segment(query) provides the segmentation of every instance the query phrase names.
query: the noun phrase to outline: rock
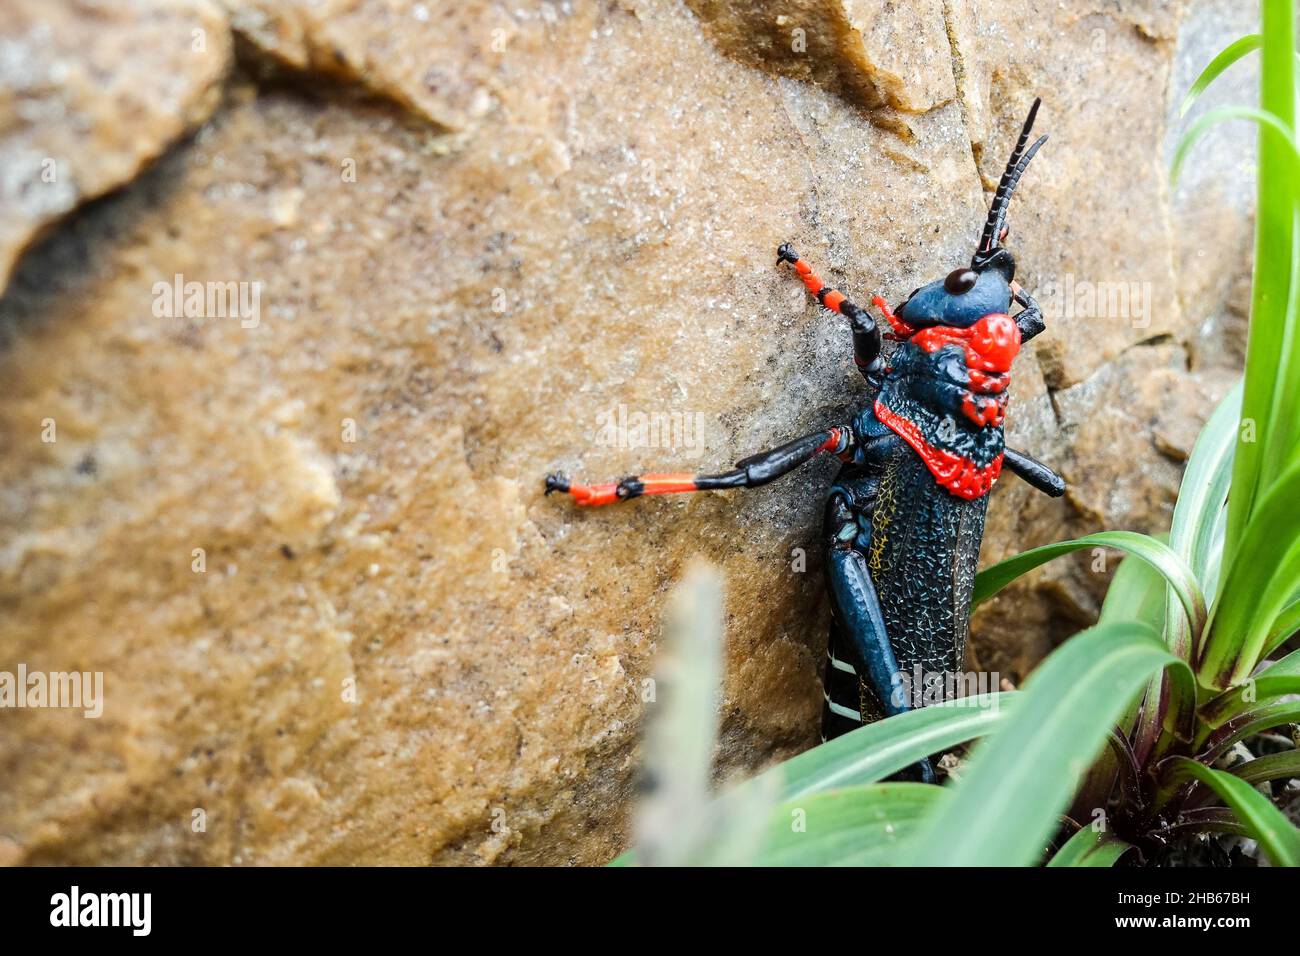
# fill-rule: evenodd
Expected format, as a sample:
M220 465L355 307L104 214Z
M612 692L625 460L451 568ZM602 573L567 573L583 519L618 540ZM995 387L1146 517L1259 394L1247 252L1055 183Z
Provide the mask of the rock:
M899 8L882 0L802 0L777 7L752 0L687 0L711 39L725 52L750 65L775 74L817 84L848 99L892 129L911 133L897 118L889 119L886 108L913 114L929 111L954 99L957 90L949 56L943 3L929 0Z
M312 4L225 0L244 54L216 115L148 172L122 165L131 186L78 213L23 258L1 303L0 666L104 672L106 703L97 721L52 708L0 714L0 834L6 858L32 863L602 863L625 847L639 724L667 586L700 553L727 576L727 668L716 776L746 775L815 741L826 624L816 532L832 462L753 492L649 500L589 513L541 496L541 476L556 468L599 480L640 469L707 470L842 419L865 398L841 320L816 308L773 254L787 240L859 302L878 290L892 300L970 258L996 177L1034 94L1045 97L1039 125L1053 137L1027 174L1010 214L1021 279L1055 311L1016 365L1010 442L1062 468L1072 484L1066 499L1046 500L1008 476L994 491L984 561L1101 526L1161 530L1189 437L1228 378L1201 334L1234 283L1216 280L1189 301L1177 296L1194 245L1161 178L1179 21L1159 4L1046 9L1026 2L791 6L828 62L803 65L775 47L784 25L756 4L641 2L438 7L393 3ZM1094 610L1106 577L1063 560L1010 591L976 618L972 657L1015 681ZM97 43L122 44L149 17L137 6L108 20ZM63 151L94 156L114 141L102 123ZM87 49L73 20L54 22L60 48Z
M0 271L0 291L5 286L16 258L43 232L77 206L128 183L185 133L206 120L220 101L221 82L229 66L231 47L227 22L208 0L125 0L118 2L49 3L44 0L12 0L6 7L0 43Z
M434 0L218 0L228 9L233 31L265 60L310 75L317 84L320 77L332 77L391 101L444 130L462 130L482 119L507 89L528 79L516 71L524 62L536 67L547 58L547 47L561 37L565 46L551 53L571 56L579 52L571 45L587 41L583 33L572 29L579 22L593 23L591 12L574 12L571 4L539 3L510 14L489 4L439 3Z

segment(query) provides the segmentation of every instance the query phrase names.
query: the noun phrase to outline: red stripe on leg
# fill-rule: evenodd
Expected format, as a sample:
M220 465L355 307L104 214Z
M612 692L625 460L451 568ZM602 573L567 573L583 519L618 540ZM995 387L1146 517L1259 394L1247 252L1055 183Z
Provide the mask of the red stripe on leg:
M838 427L831 427L829 436L825 442L817 448L817 453L823 453L829 451L838 451L842 436L842 430Z
M646 495L689 492L697 490L695 476L690 474L660 474L641 476L636 479L641 485L643 489L642 494Z
M823 288L824 284L820 278L813 272L810 265L802 259L798 259L793 265L797 273L809 291L815 295L818 292Z
M915 329L897 317L882 296L876 295L872 297L872 303L888 321L896 335L905 338L912 336L916 331Z
M617 492L618 484L614 482L593 485L572 484L568 492L579 506L597 506L612 503L618 500Z

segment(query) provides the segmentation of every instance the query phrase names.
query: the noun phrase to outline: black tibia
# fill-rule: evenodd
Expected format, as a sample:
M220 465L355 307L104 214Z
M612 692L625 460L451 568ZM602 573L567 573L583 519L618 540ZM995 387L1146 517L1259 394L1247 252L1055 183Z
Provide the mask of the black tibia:
M829 451L838 454L848 449L852 433L846 426L839 426L794 440L779 447L738 461L734 469L723 474L698 476L695 480L697 488L702 490L758 487L784 475L810 460L820 452Z
M1061 497L1066 489L1065 479L1046 465L1031 456L1008 447L1004 451L1004 466L1036 489L1052 497Z
M879 389L885 376L885 364L881 354L881 334L872 317L863 313L864 322L860 323L857 316L851 316L855 364L866 380L874 388Z
M1021 334L1022 342L1029 340L1045 330L1045 322L1040 308L1035 299L1022 288L1016 286L1014 293L1014 300L1022 306L1022 310L1014 317Z

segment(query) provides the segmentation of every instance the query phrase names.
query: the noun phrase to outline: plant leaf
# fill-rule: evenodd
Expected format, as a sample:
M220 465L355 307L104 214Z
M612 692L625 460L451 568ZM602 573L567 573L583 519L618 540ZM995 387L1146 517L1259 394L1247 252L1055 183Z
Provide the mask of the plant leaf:
M1284 695L1300 693L1300 650L1267 666L1257 674L1240 685L1229 688L1207 702L1200 709L1201 720L1208 728L1216 728L1250 710L1257 709Z
M1170 598L1165 580L1154 567L1141 559L1125 557L1118 567L1107 590L1099 617L1099 624L1127 620L1145 623L1160 633L1166 626L1166 619L1175 600ZM1077 805L1081 800L1086 808L1102 805L1115 779L1115 772L1124 768L1105 752L1090 772L1088 781L1075 799ZM1149 746L1153 745L1160 726L1160 716L1157 710L1145 711L1141 708L1142 698L1138 696L1117 723L1126 736L1132 733L1140 716L1142 721L1139 735ZM1147 696L1158 694L1162 675L1156 675L1148 686Z
M1292 867L1300 865L1300 831L1264 796L1245 780L1230 773L1216 770L1185 757L1174 757L1174 778L1192 778L1212 788L1259 843L1275 865Z
M1172 520L1169 538L1169 546L1188 563L1197 579L1204 582L1214 535L1214 526L1225 505L1230 483L1242 394L1242 382L1238 381L1219 403L1199 433L1181 482Z
M1199 668L1201 682L1209 687L1221 688L1243 682L1262 655L1270 629L1292 595L1300 588L1300 544L1297 540L1296 500L1300 500L1300 460L1291 466L1260 498L1230 563L1204 639Z
M1084 826L1072 836L1048 862L1047 867L1110 867L1133 846L1106 832L1097 832L1090 826Z
M955 700L915 710L869 724L808 750L723 794L724 800L751 787L773 786L779 800L786 801L819 792L879 781L927 756L988 733L1004 723L1018 695L1012 692L1000 692Z
M1265 704L1257 709L1242 713L1229 720L1220 727L1214 728L1206 727L1210 732L1201 734L1204 740L1198 740L1198 749L1203 760L1212 761L1239 740L1274 727L1300 720L1300 701L1283 700Z
M905 842L914 836L926 812L950 796L941 788L925 784L892 782L858 785L804 796L780 805L771 813L755 863L761 866L885 866L898 863Z
M1256 508L1257 499L1268 490L1275 463L1285 460L1272 447L1275 428L1292 428L1278 417L1289 406L1294 418L1296 397L1292 383L1282 373L1295 362L1287 355L1298 347L1294 330L1297 189L1295 129L1295 11L1291 0L1265 0L1261 5L1262 35L1259 109L1255 118L1259 121L1255 251L1241 421L1258 427L1255 441L1239 440L1235 458L1224 548L1225 566L1231 567Z
M1261 146L1266 141L1272 141L1278 146L1277 153L1285 168L1294 171L1300 167L1300 156L1291 137L1290 129L1285 122L1271 112L1259 108L1243 106L1223 106L1207 111L1190 125L1176 148L1171 166L1170 180L1176 184L1191 148L1213 127L1229 120L1242 119L1254 121L1261 126Z
M1117 719L1155 671L1165 666L1187 667L1171 654L1152 628L1132 621L1098 625L1072 638L1054 652L1033 672L1003 729L977 747L951 801L939 807L917 839L909 860L917 865L1026 865L1037 862L1062 810Z
M1076 539L1041 546L1014 556L985 569L977 574L972 599L972 607L976 607L993 596L1021 575L1057 557L1089 547L1107 547L1117 549L1144 560L1159 571L1174 591L1187 615L1193 635L1199 634L1206 617L1205 603L1196 579L1186 562L1167 545L1151 536L1125 531L1103 531Z
M1212 832L1232 834L1249 837L1250 834L1232 811L1222 807L1209 807L1184 810L1170 827L1169 835Z
M1256 758L1232 768L1229 772L1252 786L1276 779L1300 778L1300 750L1289 750Z
M1124 620L1144 622L1159 632L1164 624L1167 586L1164 579L1152 565L1142 559L1125 557L1118 566L1105 595L1099 617L1099 624Z
M1248 54L1260 48L1264 39L1258 34L1251 34L1240 38L1231 43L1212 59L1190 88L1180 107L1180 117L1185 116L1206 89L1227 69Z
M1270 630L1265 643L1264 654L1268 654L1300 629L1300 597L1293 595L1291 602L1279 613Z

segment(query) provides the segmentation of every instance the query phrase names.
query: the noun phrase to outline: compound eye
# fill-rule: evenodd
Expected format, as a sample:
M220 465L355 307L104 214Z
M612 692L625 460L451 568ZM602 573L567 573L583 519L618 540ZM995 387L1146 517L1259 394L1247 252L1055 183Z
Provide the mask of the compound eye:
M978 277L977 273L969 268L959 268L950 273L944 280L944 288L950 295L961 295L971 290L976 284Z

